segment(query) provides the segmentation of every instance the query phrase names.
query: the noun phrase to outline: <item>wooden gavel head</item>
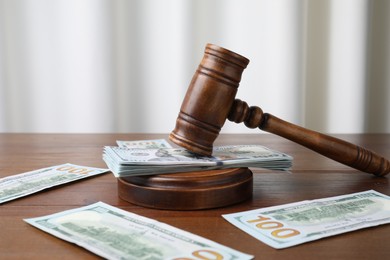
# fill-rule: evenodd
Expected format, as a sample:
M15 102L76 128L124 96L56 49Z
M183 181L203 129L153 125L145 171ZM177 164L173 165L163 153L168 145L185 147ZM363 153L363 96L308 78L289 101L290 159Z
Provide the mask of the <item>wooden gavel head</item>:
M207 44L203 58L198 68L193 77L184 99L176 122L176 126L170 135L170 140L179 145L193 152L203 155L210 156L212 153L213 143L218 136L221 129L229 114L235 98L243 70L247 67L249 61L247 58L228 50L212 44Z

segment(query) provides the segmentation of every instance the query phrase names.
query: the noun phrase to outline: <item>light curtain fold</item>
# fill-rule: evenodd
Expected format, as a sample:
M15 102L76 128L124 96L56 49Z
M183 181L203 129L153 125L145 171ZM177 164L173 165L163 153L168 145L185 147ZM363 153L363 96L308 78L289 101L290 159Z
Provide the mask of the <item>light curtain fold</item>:
M205 45L210 42L248 57L250 62L243 75L237 97L287 121L322 132L337 133L390 132L390 51L390 2L385 0L270 1L200 0L120 0L112 1L98 0L0 0L0 132L130 132L167 133L172 130L185 92L202 57ZM258 133L260 132L227 121L221 132L232 133Z

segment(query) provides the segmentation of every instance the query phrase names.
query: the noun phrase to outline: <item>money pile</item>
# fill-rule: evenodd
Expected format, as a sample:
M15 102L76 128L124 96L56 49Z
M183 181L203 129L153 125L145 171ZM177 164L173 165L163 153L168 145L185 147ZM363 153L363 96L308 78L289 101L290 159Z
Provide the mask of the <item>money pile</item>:
M251 167L264 168L274 170L288 170L292 164L292 157L286 154L258 145L235 145L214 147L212 157L200 156L182 148L173 148L164 140L147 140L151 143L150 148L133 148L138 145L129 141L117 141L119 146L104 146L103 159L109 168L116 177L120 177L161 174L183 172L206 170L212 170L226 168Z

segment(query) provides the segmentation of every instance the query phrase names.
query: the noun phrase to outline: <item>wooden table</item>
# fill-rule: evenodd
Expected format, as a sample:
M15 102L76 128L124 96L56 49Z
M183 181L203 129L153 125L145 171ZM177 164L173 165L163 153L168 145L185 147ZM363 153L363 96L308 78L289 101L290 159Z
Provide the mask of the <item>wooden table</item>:
M254 191L253 198L240 204L222 208L197 211L173 211L150 209L131 204L119 198L117 192L117 182L114 176L110 173L57 187L6 203L0 205L0 259L97 259L97 256L84 249L43 232L24 222L24 218L37 217L87 205L101 201L128 211L164 222L243 252L254 255L260 259L390 259L390 224L364 229L327 238L281 250L274 249L253 238L235 227L222 218L221 214L243 211L311 199L315 199L358 192L372 189L390 196L389 177L378 177L358 171L330 160L307 149L277 136L266 134L234 135L225 134L218 137L215 145L230 144L262 144L270 148L284 152L294 157L294 164L291 173L254 169ZM24 172L69 162L86 166L107 168L102 159L102 147L108 145L115 145L115 140L126 140L167 138L167 134L0 134L0 178ZM390 134L364 135L336 135L338 137L372 150L390 159Z

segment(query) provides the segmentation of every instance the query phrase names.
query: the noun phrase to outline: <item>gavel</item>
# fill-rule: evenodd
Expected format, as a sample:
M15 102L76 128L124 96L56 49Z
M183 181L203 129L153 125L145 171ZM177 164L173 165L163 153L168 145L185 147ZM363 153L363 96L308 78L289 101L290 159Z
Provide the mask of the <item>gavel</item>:
M301 127L285 121L267 113L263 113L262 109L256 106L250 106L245 102L235 98L243 71L249 63L249 59L227 49L208 43L205 48L204 55L193 77L183 101L174 129L169 136L170 140L180 146L192 152L202 155L211 156L214 142L218 136L222 127L227 119L236 123L243 122L249 128L258 128L264 131L275 134L295 142L329 158L361 171L373 174L377 176L384 176L390 172L390 162L381 156L364 148L334 137Z

